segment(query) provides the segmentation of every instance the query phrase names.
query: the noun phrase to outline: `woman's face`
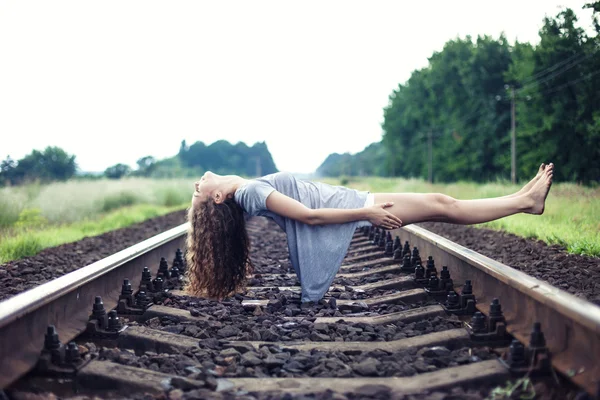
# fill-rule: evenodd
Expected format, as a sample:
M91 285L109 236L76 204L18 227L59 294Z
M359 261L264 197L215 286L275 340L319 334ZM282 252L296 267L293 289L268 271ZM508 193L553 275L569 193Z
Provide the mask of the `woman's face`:
M193 194L192 203L195 205L213 196L215 190L219 189L220 176L209 171L207 171L199 180L194 183L195 189Z

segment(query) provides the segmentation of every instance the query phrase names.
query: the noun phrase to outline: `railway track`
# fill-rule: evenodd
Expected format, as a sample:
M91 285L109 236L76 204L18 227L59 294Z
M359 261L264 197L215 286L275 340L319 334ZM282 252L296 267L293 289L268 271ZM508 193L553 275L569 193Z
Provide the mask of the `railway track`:
M331 396L373 397L458 390L457 397L468 387L491 387L522 376L564 376L592 396L597 396L600 379L600 308L418 227L406 227L387 235L372 229L357 231L342 267L326 297L317 304L301 304L296 276L280 265L286 254L280 238L255 219L247 226L252 240L268 254L257 266L246 293L219 303L186 296L181 290L184 265L181 252L186 225L179 226L100 261L0 303L0 385L9 396L21 393L53 393L62 397L78 394L123 397L144 393L171 398L226 398L245 395L266 398L324 392Z

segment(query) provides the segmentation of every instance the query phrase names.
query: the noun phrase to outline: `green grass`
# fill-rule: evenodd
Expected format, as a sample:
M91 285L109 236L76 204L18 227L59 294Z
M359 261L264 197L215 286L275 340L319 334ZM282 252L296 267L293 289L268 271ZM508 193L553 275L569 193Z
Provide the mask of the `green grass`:
M43 227L23 226L4 233L0 238L0 264L8 261L34 255L45 248L52 247L62 244L79 240L87 236L95 236L109 231L126 227L139 222L175 211L185 206L168 206L145 204L141 204L118 209L93 220L80 221L63 225L48 225Z
M541 240L549 244L558 244L565 247L569 253L600 257L600 188L589 188L570 183L554 184L547 199L545 211L542 216L519 214L475 226L507 231L522 237ZM484 184L466 183L462 182L451 184L430 184L421 180L411 179L363 178L346 178L348 187L375 192L437 192L444 193L459 199L471 199L501 196L513 193L520 189L522 185L514 185L504 182L495 182ZM331 184L341 184L341 179L325 179L324 181Z
M119 180L105 180L59 182L46 185L36 183L22 186L0 188L0 263L33 255L46 248L78 240L86 236L93 236L112 230L122 228L179 209L184 209L189 203L193 189L192 179L159 180L155 179L134 178Z

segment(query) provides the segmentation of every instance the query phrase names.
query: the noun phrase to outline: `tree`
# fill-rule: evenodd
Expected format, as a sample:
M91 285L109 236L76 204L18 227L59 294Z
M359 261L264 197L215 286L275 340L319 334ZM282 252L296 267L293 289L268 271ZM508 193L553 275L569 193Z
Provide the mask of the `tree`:
M150 176L155 168L156 164L156 159L152 156L146 156L137 160L138 170L136 171L136 175L145 176Z
M233 145L227 141L223 140L219 140L207 146L203 142L199 141L188 147L182 145L178 155L183 165L188 168L193 168L206 171L207 170L222 174L238 174L247 176L264 175L277 172L277 169L265 142L257 142L251 148L242 142Z
M0 163L0 184L4 184L12 182L13 175L17 165L17 162L9 156L4 160Z
M56 180L66 180L74 176L77 169L75 161L75 156L70 155L60 148L48 146L44 151L34 150L17 162L9 157L2 162L1 170L2 180L7 180L12 184L19 184L26 181L39 180L46 182Z
M117 164L112 166L108 168L104 171L104 174L107 178L112 179L119 179L129 174L131 170L129 166L124 164L119 163Z

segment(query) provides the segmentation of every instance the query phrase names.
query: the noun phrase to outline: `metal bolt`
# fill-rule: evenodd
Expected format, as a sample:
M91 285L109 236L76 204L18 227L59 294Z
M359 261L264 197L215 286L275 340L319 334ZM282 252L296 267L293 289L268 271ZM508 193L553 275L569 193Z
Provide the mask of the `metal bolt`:
M185 267L183 258L183 254L181 250L182 249L177 248L175 257L173 261L173 266L177 266L180 272L184 271Z
M496 330L496 325L500 322L506 322L504 317L499 300L500 299L494 298L490 304L489 313L489 331L492 332Z
M465 284L462 289L461 294L464 295L472 295L472 287L471 280L466 280Z
M54 325L50 325L47 327L47 331L45 335L44 342L44 349L49 350L56 350L60 348L61 344L58 337L55 326Z
M535 322L533 326L533 329L530 335L530 340L529 347L532 348L542 348L546 346L545 338L543 333L541 330L541 323L537 322Z
M150 302L150 300L147 296L146 292L144 291L139 291L137 295L136 300L137 306L143 308L147 307Z
M372 244L377 245L379 241L380 237L380 233L378 228L376 228L375 234L373 239Z
M428 284L428 289L432 291L435 291L439 289L439 280L437 276L434 275L430 277Z
M159 265L158 274L163 274L161 275L165 278L163 279L169 279L170 277L169 269L168 264L165 258L163 257L161 257L160 263Z
M393 259L396 260L401 260L402 258L402 253L401 248L400 248L393 251Z
M446 307L449 309L456 309L460 308L460 300L458 295L453 291L452 291L448 293L448 294L446 302Z
M102 299L100 296L96 296L95 299L93 306L92 314L93 318L98 319L100 319L106 315L106 311L103 304Z
M428 269L435 269L435 265L434 260L432 256L429 256L427 260L426 267Z
M382 230L379 240L379 242L377 244L379 247L384 248L386 244L386 236L384 231Z
M393 242L390 241L386 243L385 248L385 253L383 253L387 256L393 256L394 252L393 251Z
M369 232L368 240L371 241L373 241L375 236L375 229L377 229L373 226L371 226L371 228Z
M394 252L398 250L400 250L400 256L402 256L401 251L402 251L401 246L401 244L399 236L396 236L393 245L393 250Z
M446 280L450 279L450 273L447 266L443 266L440 275L441 279Z
M133 294L132 286L131 285L129 279L124 279L122 286L121 295L123 296L127 296Z
M152 276L150 271L148 267L144 267L142 272L142 276L140 284L140 290L144 284L147 289L151 289L152 281Z
M508 363L511 368L517 368L526 366L525 353L525 349L523 345L517 340L513 340L510 346L509 350Z
M161 276L157 276L154 280L153 282L153 286L155 291L159 291L163 290L163 282L164 282Z
M437 276L437 270L436 270L433 258L430 256L429 256L426 264L426 268L425 277L429 279L432 276Z
M418 263L414 270L415 272L415 279L424 279L425 275L425 270L421 264L419 263Z
M410 257L410 246L408 241L405 241L403 248L402 254L403 258L407 253Z
M116 310L113 310L109 312L108 317L108 330L111 331L119 331L122 327L122 325L118 316Z
M403 261L401 269L404 271L409 272L413 270L414 270L412 266L410 257L409 255L405 255Z
M498 298L494 298L490 304L489 315L492 316L496 317L503 316L501 305Z
M78 345L74 342L69 342L65 350L65 361L68 362L76 362L80 360L80 357Z
M474 333L484 333L485 331L485 316L480 312L475 312L471 320L471 327Z

